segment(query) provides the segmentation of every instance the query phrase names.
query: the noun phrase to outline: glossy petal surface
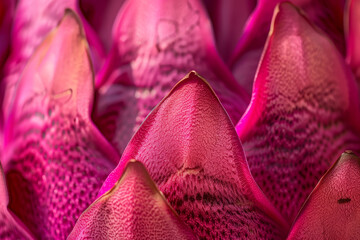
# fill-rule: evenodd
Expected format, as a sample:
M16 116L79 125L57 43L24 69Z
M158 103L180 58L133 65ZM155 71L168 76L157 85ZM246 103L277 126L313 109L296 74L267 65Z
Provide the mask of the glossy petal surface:
M151 1L141 0L135 0L124 3L114 28L114 42L112 50L103 70L99 75L99 88L94 118L96 123L107 138L121 153L131 137L148 114L173 86L191 70L195 70L204 76L212 84L229 115L235 123L239 120L246 107L246 102L250 99L237 84L229 71L216 53L211 33L210 24L203 7L198 0L181 1L175 0L164 1L160 0Z
M347 61L352 68L358 79L360 79L360 43L359 45L360 37L360 0L349 0L348 2L346 18L347 42Z
M81 215L68 239L68 240L93 239L193 239L197 239L192 232L180 219L151 179L144 165L137 161L133 161L128 162L121 177L112 189L96 201Z
M288 239L316 239L320 238L325 239L357 239L360 235L360 191L359 187L360 177L360 158L350 152L345 152L325 175L320 181L305 203L293 226Z
M239 122L236 128L243 145L254 178L264 192L285 217L291 220L295 217L304 201L320 178L342 152L346 149L360 150L360 125L359 101L356 84L350 72L333 44L323 35L314 29L306 18L291 3L283 3L277 8L271 30L254 85L254 91L252 101L247 111Z
M148 170L152 178L185 223L191 227L197 236L209 238L248 238L253 239L279 237L287 226L280 226L281 218L261 192L250 174L241 145L230 119L209 85L195 73L191 73L175 86L172 90L151 113L143 123L128 145L117 168L108 177L101 190L100 195L113 187L120 177L124 167L129 160L136 159L142 162Z
M68 10L58 27L51 32L31 58L23 73L16 91L17 97L13 103L5 134L6 165L4 166L11 201L9 206L29 228L38 239L64 239L70 232L76 220L89 204L93 202L102 183L117 162L118 156L91 123L89 115L92 103L93 93L93 75L86 42L80 21L73 11Z
M247 91L251 93L254 79L257 68L270 27L271 20L275 7L279 3L284 1L282 0L259 0L256 9L250 17L244 29L244 32L237 46L234 54L231 59L231 68L234 75L237 80ZM345 48L343 28L343 18L344 0L291 0L292 3L304 10L312 22L326 33L336 45L337 48L343 53L345 52Z
M7 206L9 202L7 189L6 185L5 178L2 167L0 162L0 239L4 240L27 239L32 239L32 238L26 230L24 230L24 226L23 225L19 223L18 219L11 214L8 209Z

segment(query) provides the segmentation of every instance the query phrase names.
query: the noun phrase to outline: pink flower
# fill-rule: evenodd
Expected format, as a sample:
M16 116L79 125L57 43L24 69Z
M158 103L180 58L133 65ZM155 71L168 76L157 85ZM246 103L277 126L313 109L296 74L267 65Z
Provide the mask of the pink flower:
M253 2L181 0L151 1L138 0L98 2L92 0L59 2L50 0L2 1L0 5L11 9L5 13L0 8L0 36L6 40L0 45L1 96L2 110L0 116L1 157L0 174L0 239L300 239L353 239L360 235L360 192L357 187L360 176L360 159L355 155L360 153L360 109L358 81L357 40L359 36L358 1L351 0L346 4L341 0L321 1L294 0L290 3L274 0ZM238 9L242 7L243 16L238 16Z

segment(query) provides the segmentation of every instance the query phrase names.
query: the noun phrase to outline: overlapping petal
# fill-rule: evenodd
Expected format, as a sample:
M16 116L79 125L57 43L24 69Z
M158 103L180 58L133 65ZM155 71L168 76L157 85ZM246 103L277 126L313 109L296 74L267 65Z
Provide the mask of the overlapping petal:
M278 6L272 24L272 28L260 64L254 86L253 98L247 111L236 127L241 140L254 178L264 192L285 217L291 220L295 217L305 199L325 172L342 152L347 149L360 150L360 109L356 83L333 43L313 26L299 10L289 3L284 3Z
M5 163L4 167L10 196L10 203L9 208L23 221L38 239L63 239L69 234L76 220L95 198L102 183L113 168L119 157L116 152L102 136L91 122L90 118L93 96L93 76L88 47L80 20L73 11L68 10L57 28L49 34L30 59L23 73L16 90L16 98L12 105L5 133Z
M137 161L133 160L128 162L119 180L113 188L96 201L81 215L68 239L68 240L93 239L193 239L197 239L193 233L179 218L152 180L143 164Z
M360 235L360 191L359 187L360 175L360 158L351 152L345 152L327 172L322 178L305 203L295 222L287 239L315 239L320 237L324 239L357 239Z
M130 138L144 119L153 108L165 95L175 83L190 71L195 70L204 76L213 86L228 113L233 121L237 122L246 108L246 104L249 98L233 77L217 54L213 41L210 23L201 2L194 0L147 1L143 0L134 0L125 2L117 18L117 22L114 26L114 43L108 59L103 70L99 75L97 83L100 88L98 92L96 109L94 115L94 120L109 141L118 148L119 152L123 151Z
M0 162L0 239L6 240L21 239L29 240L33 238L25 227L7 208L9 201L5 178L2 167Z
M284 2L284 0L259 0L256 9L250 17L245 28L242 36L231 59L230 63L233 74L237 80L247 91L251 93L255 74L264 46L270 27L271 20L275 7L279 3ZM315 25L323 30L333 41L338 49L343 53L345 53L345 46L343 24L343 18L344 0L291 0L291 2L305 11L309 18Z
M144 164L148 170L150 175L184 222L192 228L199 237L226 239L230 237L255 239L264 238L277 238L283 235L287 227L280 216L260 190L252 178L239 140L232 123L218 99L208 84L195 73L191 73L175 86L171 91L148 116L129 143L118 166L109 176L100 191L100 195L112 188L119 179L126 163L132 159L136 159Z
M0 101L5 118L8 116L11 101L13 101L16 85L27 62L34 52L35 50L48 34L58 23L62 17L66 8L78 9L76 0L64 0L60 1L50 0L20 0L17 2L11 34L11 46L10 55L4 67L4 79L2 79L1 90L3 93L0 98ZM102 46L93 31L88 24L84 21L87 37L91 47L91 56L94 63L95 69L99 69L104 57Z

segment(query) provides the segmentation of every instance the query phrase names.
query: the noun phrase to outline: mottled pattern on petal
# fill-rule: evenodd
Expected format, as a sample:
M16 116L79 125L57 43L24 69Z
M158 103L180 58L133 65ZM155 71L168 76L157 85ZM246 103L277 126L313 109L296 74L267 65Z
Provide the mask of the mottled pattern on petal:
M360 80L360 43L359 45L360 37L360 0L348 0L348 4L346 13L345 17L346 21L345 20L345 25L347 32L347 61L352 68L359 82Z
M360 158L350 152L345 152L322 178L309 197L302 208L288 236L288 240L295 239L354 239L358 239L360 235L360 191L359 187L360 177Z
M7 207L9 201L5 178L2 167L0 162L0 239L4 240L27 239L33 239L30 235L27 230L24 229L24 225L20 223L18 219L10 212L9 211Z
M97 81L100 87L97 97L95 111L93 117L95 122L110 142L122 153L131 137L148 114L173 86L191 70L195 70L204 76L214 88L233 122L237 122L245 110L249 97L237 83L216 52L211 32L211 27L204 8L198 0L170 0L166 1L158 0L151 1L141 0L134 0L124 3L122 10L117 18L117 22L114 26L114 44L106 64Z
M68 240L93 239L166 239L170 240L175 239L197 239L192 232L179 218L152 180L143 164L133 160L128 162L121 177L111 190L98 199L81 215L68 239Z
M202 0L209 14L210 19L211 19L218 50L223 59L227 61L235 49L236 45L240 38L243 32L243 28L248 18L254 9L256 5L256 0L228 0L224 1L220 0Z
M271 19L276 4L284 1L282 0L259 0L256 9L250 17L244 29L244 32L231 59L231 68L234 75L237 80L247 91L251 93L255 74L270 27ZM335 44L338 49L344 54L345 52L345 46L343 24L343 18L344 0L291 0L292 3L304 10L309 17L310 20L327 34Z
M38 239L63 239L68 235L81 213L94 201L102 183L113 168L118 159L116 152L97 131L91 122L89 114L91 108L93 95L93 75L86 42L79 18L70 10L68 10L58 27L51 32L31 58L23 73L16 91L17 97L13 103L9 119L5 128L5 142L6 158L4 167L10 196L10 203L9 208L25 223Z
M195 73L191 73L175 86L172 90L151 113L143 123L128 145L117 168L108 177L99 194L103 193L110 189L118 180L126 163L131 159L137 159L145 165L155 182L184 222L192 228L197 236L208 239L221 238L226 239L231 238L264 239L279 238L287 229L286 224L282 222L281 217L265 197L252 178L240 142L230 119L209 85Z
M356 83L335 46L322 34L312 27L308 20L291 3L283 3L277 9L273 20L272 27L257 75L254 86L253 98L247 111L239 122L236 128L244 147L251 171L256 181L267 196L286 218L293 220L306 198L320 178L342 152L346 149L360 150L360 109Z

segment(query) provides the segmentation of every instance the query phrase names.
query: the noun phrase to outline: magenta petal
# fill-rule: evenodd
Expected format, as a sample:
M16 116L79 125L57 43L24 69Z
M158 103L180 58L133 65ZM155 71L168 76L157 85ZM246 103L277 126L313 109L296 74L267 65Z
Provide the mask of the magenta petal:
M323 174L342 152L346 149L360 150L360 109L356 83L337 50L331 41L312 27L308 20L292 4L284 3L277 7L272 24L272 29L268 39L258 71L254 86L253 98L247 111L239 122L236 128L244 147L251 171L259 186L286 218L292 220L295 216L306 198Z
M16 98L12 105L9 119L6 126L5 137L6 163L4 167L10 196L10 208L29 228L37 238L48 239L63 239L69 234L76 220L85 209L94 201L102 183L113 168L119 157L98 131L92 124L89 116L92 104L93 92L93 75L87 44L79 18L73 11L68 10L57 28L49 34L30 59L23 73L16 90Z
M1 88L4 92L4 96L0 95L0 98L3 98L3 109L5 117L8 116L9 108L14 97L15 87L22 72L28 60L35 50L49 33L58 23L64 14L65 8L77 9L76 0L63 0L59 1L55 0L18 0L15 13L11 39L11 48L10 55L4 67L4 77ZM95 36L92 32L89 26L85 24L86 33L90 43L91 55L95 63L95 69L98 69L102 63L104 56L103 50Z
M256 9L250 17L244 29L244 32L231 59L231 69L235 77L242 87L251 93L255 74L270 27L271 19L276 4L284 1L282 0L259 0ZM343 28L343 18L344 0L292 0L289 1L295 4L306 12L312 22L326 33L336 45L339 50L343 53L345 48Z
M196 0L183 1L173 0L164 1L160 0L149 1L139 0L133 0L125 3L117 18L117 22L114 26L114 43L108 60L99 76L99 89L97 98L94 119L97 125L107 138L122 153L130 138L148 114L165 95L175 83L193 69L204 76L214 88L229 115L234 122L238 121L246 108L249 97L237 83L216 52L212 37L210 24L203 6Z
M82 214L68 238L68 240L93 239L184 239L197 239L189 228L183 223L153 182L146 169L140 162L133 160L128 162L121 177L111 190L98 199Z
M360 235L360 191L359 187L360 177L360 158L350 152L345 152L321 179L303 206L288 236L288 240L295 239L358 239Z
M5 177L3 171L1 163L0 164L0 239L5 240L28 239L34 239L25 228L25 227L7 208L9 201L7 189L5 181Z
M359 45L360 37L360 0L349 0L348 3L346 15L346 22L345 20L346 25L347 35L347 61L352 68L357 78L360 79L360 43Z
M227 61L233 52L243 32L243 28L249 16L254 9L256 5L256 0L228 0L224 1L220 0L203 0L204 4L209 12L210 19L211 19L217 44L217 48L219 52L223 59Z
M121 176L123 169L128 161L136 159L142 162L147 168L151 176L184 222L192 228L196 235L210 239L217 237L227 239L231 236L236 238L265 239L276 238L282 235L287 229L280 216L260 190L252 178L238 137L232 123L218 99L208 84L195 73L191 73L178 83L147 117L128 145L117 168L108 177L99 194L100 195L112 188Z

